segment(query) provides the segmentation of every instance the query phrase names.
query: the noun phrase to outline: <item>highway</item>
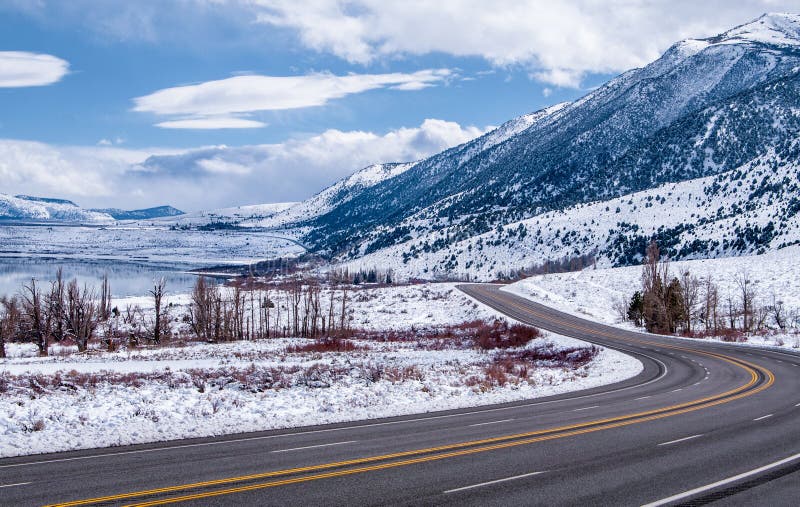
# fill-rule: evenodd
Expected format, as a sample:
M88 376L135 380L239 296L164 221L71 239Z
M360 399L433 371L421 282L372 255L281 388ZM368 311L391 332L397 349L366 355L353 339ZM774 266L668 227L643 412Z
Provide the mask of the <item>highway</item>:
M13 458L0 460L0 504L5 505L313 505L706 505L799 505L800 493L800 356L790 353L634 333L598 324L534 303L484 284L461 285L465 293L513 318L547 330L617 349L638 358L645 367L638 376L623 382L589 390L516 403L361 422L213 438Z

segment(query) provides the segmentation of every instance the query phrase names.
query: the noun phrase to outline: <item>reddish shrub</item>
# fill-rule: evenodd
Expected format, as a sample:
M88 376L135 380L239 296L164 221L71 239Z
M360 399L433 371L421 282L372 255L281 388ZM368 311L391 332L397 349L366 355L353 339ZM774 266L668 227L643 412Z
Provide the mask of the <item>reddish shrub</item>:
M529 326L518 324L509 325L506 321L495 320L492 324L482 323L475 332L475 344L480 348L486 350L520 347L541 336L540 331L536 328Z
M293 345L286 348L287 353L297 353L316 352L320 353L331 352L348 352L369 350L370 348L365 345L355 345L352 341L335 338L326 338L313 341L315 342L299 345Z

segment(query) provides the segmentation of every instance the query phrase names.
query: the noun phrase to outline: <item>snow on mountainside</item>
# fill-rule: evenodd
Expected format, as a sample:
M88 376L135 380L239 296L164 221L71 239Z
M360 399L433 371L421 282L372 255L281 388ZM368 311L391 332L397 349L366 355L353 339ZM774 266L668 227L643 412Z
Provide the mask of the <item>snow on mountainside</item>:
M771 13L762 16L754 21L741 25L708 40L715 43L726 43L753 42L778 45L800 46L800 20L797 15L784 13Z
M266 227L286 227L307 220L315 218L325 213L348 200L353 194L399 175L411 168L415 163L374 164L364 168L320 192L308 200L298 203L268 218L260 220L254 219L246 221L243 225Z
M22 195L12 196L5 194L0 194L0 220L45 220L79 222L110 222L114 220L112 216L108 214L82 209L72 202L67 200L43 198Z
M253 221L262 220L282 212L298 204L294 202L275 203L239 206L181 214L182 215L163 217L147 223L185 227L209 225L231 225L241 226L248 225Z
M122 220L149 219L168 216L173 217L183 214L183 212L170 206L161 206L137 210L126 210L114 208L100 209L86 209L81 207L69 200L21 195L12 196L0 193L0 220L37 220L61 222L92 223L102 223Z
M401 277L423 276L432 278L453 276L482 280L516 276L520 270L532 269L548 261L574 257L595 252L599 265L619 266L638 263L649 239L656 238L665 254L674 259L735 256L760 253L800 243L800 164L768 156L730 171L713 176L664 185L611 200L578 205L503 226L487 233L456 242L446 249L436 249L434 244L445 240L443 233L424 234L402 244L373 253L347 263L351 268L390 267ZM800 150L800 140L794 148Z
M800 150L795 140L800 138L800 15L769 14L712 38L680 40L649 66L628 71L580 99L520 117L479 138L408 166L400 173L368 187L350 187L345 195L316 208L311 200L294 208L308 210L285 221L304 233L304 242L350 265L393 266L409 276L442 277L464 274L486 279L560 257L596 252L601 263L618 265L636 261L649 237L656 235L674 257L691 258L737 255L772 249L796 242L795 206Z

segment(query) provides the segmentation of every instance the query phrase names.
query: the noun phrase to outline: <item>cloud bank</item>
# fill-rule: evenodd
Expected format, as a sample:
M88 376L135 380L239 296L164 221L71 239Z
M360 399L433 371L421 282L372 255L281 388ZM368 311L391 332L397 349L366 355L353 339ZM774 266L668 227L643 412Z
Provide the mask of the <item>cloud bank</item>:
M138 208L168 203L188 211L246 204L302 200L355 171L372 163L417 160L472 139L487 130L436 119L427 119L418 127L399 129L380 134L370 132L330 130L308 138L287 140L281 143L237 147L213 146L187 150L131 150L115 147L59 147L30 141L0 140L0 179L3 183L2 192L69 198L85 206Z
M584 0L562 1L536 0L438 0L434 2L423 0L335 0L316 2L299 2L292 0L254 0L237 4L253 9L258 23L293 30L303 45L318 52L331 53L355 64L365 64L405 55L421 55L440 52L451 55L481 57L495 67L518 65L528 68L530 77L555 86L577 87L587 73L616 73L644 65L656 58L674 42L683 38L710 36L756 17L766 11L797 10L797 1L767 0L711 0L704 2L681 0L658 2L647 0Z

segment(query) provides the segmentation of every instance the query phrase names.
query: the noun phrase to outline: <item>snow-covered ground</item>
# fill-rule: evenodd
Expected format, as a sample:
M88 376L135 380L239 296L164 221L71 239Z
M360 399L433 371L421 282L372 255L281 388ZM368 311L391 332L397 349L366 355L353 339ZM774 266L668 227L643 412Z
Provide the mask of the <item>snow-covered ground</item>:
M593 359L573 369L546 362L530 363L523 373L516 370L499 381L492 373L493 360L506 351L482 350L472 346L446 345L411 331L404 340L352 339L355 350L344 352L298 351L292 348L315 344L313 340L293 338L219 344L190 344L108 352L95 350L80 356L67 347L51 349L52 357L38 358L31 346L10 345L10 359L0 360L0 456L6 456L135 443L356 420L474 406L534 398L621 381L642 371L639 361L613 350L601 349ZM498 317L493 310L466 297L451 284L433 284L354 291L352 295L353 327L377 330L408 330ZM523 349L550 350L588 350L586 343L556 335L545 335L528 343ZM184 297L173 297L173 305L179 307L188 300ZM127 300L144 304L145 300Z
M628 302L634 291L641 289L641 265L617 268L589 268L576 272L541 275L530 277L505 287L503 289L566 312L608 324L632 328L631 322L623 322L617 308L620 301ZM793 246L761 255L671 262L670 271L675 277L686 271L699 278L710 276L717 285L722 300L729 294L738 296L737 278L745 274L753 281L756 293L755 301L757 306L767 306L781 300L789 314L800 311L800 265L797 261L800 251L800 246ZM800 349L800 336L793 333L776 333L748 337L746 345L774 346Z

